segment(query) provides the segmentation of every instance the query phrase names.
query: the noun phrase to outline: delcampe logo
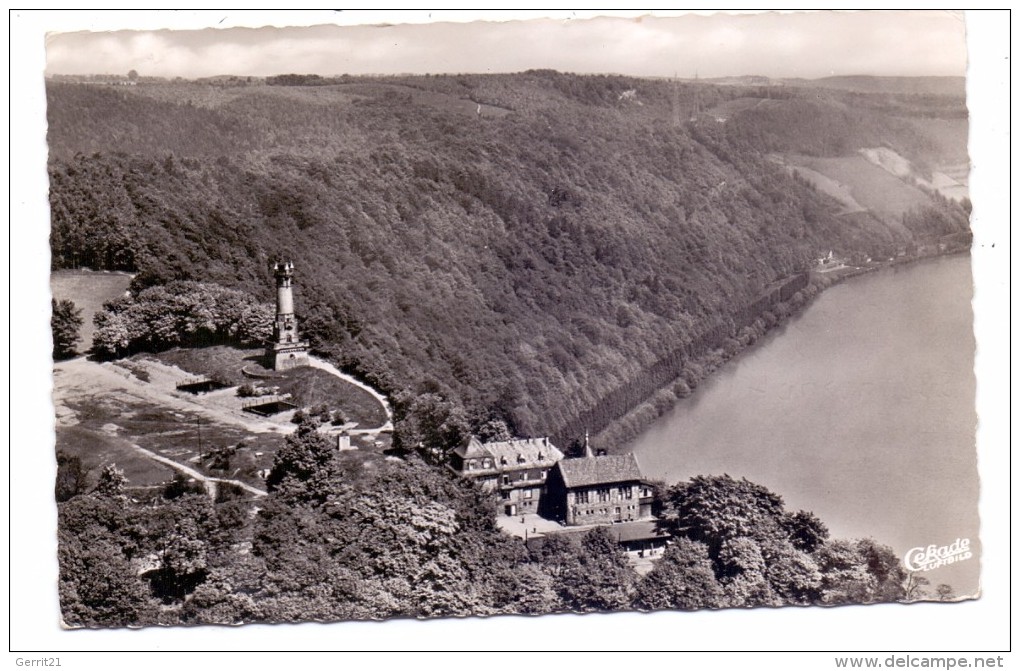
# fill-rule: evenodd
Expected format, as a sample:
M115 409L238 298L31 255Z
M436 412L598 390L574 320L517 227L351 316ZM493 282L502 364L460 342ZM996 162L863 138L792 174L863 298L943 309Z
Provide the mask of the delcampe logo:
M904 565L908 571L928 571L943 566L970 559L973 555L970 549L970 540L966 538L957 538L954 542L948 545L938 546L932 544L925 547L915 547L908 551L903 558Z

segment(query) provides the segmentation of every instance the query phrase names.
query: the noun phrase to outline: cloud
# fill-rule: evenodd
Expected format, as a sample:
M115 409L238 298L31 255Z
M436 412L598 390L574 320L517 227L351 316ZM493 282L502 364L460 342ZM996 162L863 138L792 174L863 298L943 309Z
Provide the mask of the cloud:
M543 67L576 72L607 72L647 76L692 76L696 70L703 77L748 74L815 77L831 74L927 75L964 74L966 51L964 31L959 15L946 12L821 12L805 13L716 14L675 17L611 18L375 26L318 26L302 28L238 28L195 31L130 31L50 35L46 44L49 74L124 73L134 68L144 75L199 77L218 74L269 75L290 72L314 72L322 75L427 72L504 72Z

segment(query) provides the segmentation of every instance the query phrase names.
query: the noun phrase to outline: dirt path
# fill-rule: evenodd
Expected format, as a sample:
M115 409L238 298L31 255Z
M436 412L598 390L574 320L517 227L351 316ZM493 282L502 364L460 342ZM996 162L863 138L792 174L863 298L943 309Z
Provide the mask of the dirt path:
M148 458L168 466L202 483L210 497L215 501L219 483L225 483L239 487L256 496L266 496L268 493L237 480L228 479L206 476L198 471L173 460L159 455L136 444L131 444L131 447Z

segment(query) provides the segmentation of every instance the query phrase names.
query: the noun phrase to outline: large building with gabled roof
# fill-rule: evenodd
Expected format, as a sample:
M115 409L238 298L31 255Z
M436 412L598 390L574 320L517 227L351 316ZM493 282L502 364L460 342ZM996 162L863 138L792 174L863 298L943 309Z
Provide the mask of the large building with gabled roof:
M509 516L537 513L544 504L545 486L549 473L556 463L564 458L564 454L547 438L523 439L483 443L473 435L467 442L454 450L451 456L451 467L461 475L478 483L483 489L497 493L501 512Z
M547 481L544 514L568 525L584 525L634 521L652 518L653 488L644 480L636 458L633 454L593 456L589 450L585 457L561 460L550 472Z

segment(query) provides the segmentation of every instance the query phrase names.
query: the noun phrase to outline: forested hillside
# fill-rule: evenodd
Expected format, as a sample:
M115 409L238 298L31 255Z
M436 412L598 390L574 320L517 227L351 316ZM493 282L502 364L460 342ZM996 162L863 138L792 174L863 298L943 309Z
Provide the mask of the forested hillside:
M942 198L911 214L909 227L889 225L870 215L840 216L841 205L769 157L786 152L825 157L852 154L861 148L887 146L925 167L937 163L940 143L927 136L917 118L958 119L964 100L955 96L851 93L808 88L772 89L532 72L515 75L352 78L311 82L299 77L237 84L170 82L120 88L51 82L48 87L53 266L136 271L135 289L180 279L212 282L270 300L272 261L294 260L298 311L314 347L398 398L428 394L473 420L504 419L518 435L554 435L567 442L580 417L684 345L737 335L747 312L774 282L800 273L823 254L886 256L905 246L967 228L966 211ZM702 111L739 98L759 99L723 122ZM596 431L629 408L621 406L591 417Z

